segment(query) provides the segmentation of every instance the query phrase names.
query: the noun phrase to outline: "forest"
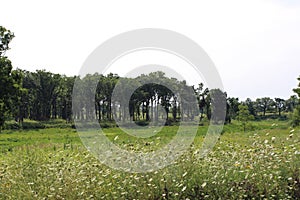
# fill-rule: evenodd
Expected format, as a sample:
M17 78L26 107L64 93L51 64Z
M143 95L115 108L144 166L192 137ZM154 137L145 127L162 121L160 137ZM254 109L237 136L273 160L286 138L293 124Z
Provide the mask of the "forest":
M161 119L165 119L168 125L181 120L201 120L205 119L210 120L214 98L214 94L221 96L226 103L226 114L225 123L230 123L232 119L237 119L240 105L246 106L249 113L255 120L270 118L286 119L295 109L293 124L299 125L298 113L299 102L300 88L293 89L296 94L287 99L266 97L241 101L238 97L230 97L219 89L208 89L202 82L195 86L188 86L185 81L179 81L174 78L166 77L163 72L154 72L134 78L124 78L112 73L105 75L96 73L87 75L83 77L76 76L70 77L63 75L52 73L45 70L39 70L32 72L20 69L13 70L11 62L9 58L5 57L5 53L9 48L10 41L14 38L14 33L0 26L0 34L1 38L0 49L0 125L2 129L6 120L14 120L19 123L21 128L24 119L40 121L46 121L52 119L64 119L68 124L74 119L96 119L100 122L108 122L129 120L142 122L155 121ZM140 80L158 80L165 85L171 85L175 91L182 91L181 95L160 84L151 83L143 85L136 89L128 99L129 105L124 105L122 91L118 91L120 97L112 98L116 84L119 83L118 90L124 90L135 86L141 82ZM190 89L197 100L197 110L188 107L183 111L183 104L188 105L189 98L192 98L187 94ZM80 96L80 102L74 102L72 111L72 95ZM73 94L73 88L75 81L79 82L76 93ZM96 89L89 86L95 82L97 82ZM90 109L93 104L95 109ZM158 111L163 108L163 112Z
M4 119L12 118L21 123L26 119L41 121L60 118L70 122L74 118L97 119L100 121L113 121L112 107L120 103L111 101L113 91L115 86L122 78L115 74L109 74L106 76L99 74L88 75L84 78L74 77L69 77L41 70L30 72L18 69L10 71L11 88L5 87L1 88L2 93L7 90L8 92L1 94L2 108L1 124L4 125ZM153 108L157 108L158 102L165 110L167 120L172 121L180 120L180 105L176 100L176 94L173 94L171 90L163 86L147 84L134 92L130 99L129 108L130 117L133 121L138 120L148 121L152 119L158 118L158 116L153 116ZM241 101L235 97L227 97L226 91L224 93L227 108L226 117L227 123L236 118L238 111L238 106L242 104L246 105L250 113L255 119L276 118L286 118L287 114L292 112L298 104L298 99L296 95L292 95L290 98L285 100L280 98L273 99L268 97L260 98L253 100L249 98L245 101ZM90 96L86 93L94 91L87 90L91 80L99 80L96 90L94 103L97 112L92 114L89 110L85 110L86 104L91 103L88 99L82 99L80 107L76 108L76 112L72 114L72 97L73 87L75 79L80 79L82 86L87 85L81 91L81 96L84 97ZM200 114L200 121L204 118L210 119L211 105L211 93L215 91L207 89L200 83L197 87L186 85L184 81L179 83L184 87L191 87L195 92L200 113L188 113L187 119L192 117L188 115L198 116ZM178 81L174 79L166 78L162 72L149 74L161 80L176 82L171 84L176 85ZM119 117L123 116L126 112L118 113ZM127 88L132 83L128 81L126 84Z
M300 199L300 79L288 99L265 97L244 100L230 96L219 88L209 88L199 80L199 85L188 85L186 81L167 76L164 72L158 71L147 74L142 74L134 78L122 77L114 73L105 74L95 73L82 76L68 76L43 70L29 71L13 67L11 60L5 54L10 48L9 44L15 38L14 33L0 25L0 199L152 199L187 199ZM132 166L139 166L140 171L135 170ZM140 126L129 126L134 123ZM85 127L80 127L80 121Z

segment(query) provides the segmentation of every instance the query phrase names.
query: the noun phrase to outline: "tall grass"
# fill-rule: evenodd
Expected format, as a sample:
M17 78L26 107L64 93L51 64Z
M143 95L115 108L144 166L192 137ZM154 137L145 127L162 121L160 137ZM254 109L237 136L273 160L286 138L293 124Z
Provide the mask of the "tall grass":
M72 129L49 129L16 133L7 132L0 135L0 139L28 137L37 141L25 144L18 140L19 145L14 146L13 151L7 151L0 154L0 199L253 199L300 199L300 129L283 128L284 124L271 121L264 129L256 131L249 131L245 133L241 131L227 131L223 134L212 152L205 158L198 158L197 150L201 145L204 129L199 131L194 143L190 148L175 164L161 170L148 173L127 173L115 170L103 165L87 152ZM154 145L141 140L137 142L121 134L119 129L106 129L107 136L112 140L119 135L116 141L119 145L129 141L138 150ZM160 137L166 137L162 140L169 140L168 131L173 127L167 127Z

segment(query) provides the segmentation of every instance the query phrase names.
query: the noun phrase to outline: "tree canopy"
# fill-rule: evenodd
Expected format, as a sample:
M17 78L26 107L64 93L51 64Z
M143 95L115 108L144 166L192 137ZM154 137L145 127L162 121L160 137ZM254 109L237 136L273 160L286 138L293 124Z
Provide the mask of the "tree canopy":
M52 73L45 70L38 70L34 72L19 69L13 70L11 61L5 56L5 52L9 49L9 45L14 36L12 32L0 26L0 129L4 124L5 120L9 119L13 119L21 124L25 118L39 121L60 118L70 122L74 119L83 119L88 121L95 118L99 121L116 121L123 122L127 120L136 121L154 122L165 121L169 123L177 122L181 120L200 121L207 120L211 120L215 122L222 121L222 111L226 110L225 122L230 124L233 119L239 119L245 127L246 122L253 119L261 119L271 117L285 117L286 113L295 111L293 117L295 123L300 121L300 116L296 113L300 113L299 100L295 94L288 99L264 97L253 100L249 98L244 101L240 101L237 97L228 97L227 93L217 88L206 88L202 82L195 86L191 86L187 85L186 81L180 81L171 77L167 77L164 73L159 71L148 74L143 74L135 78L125 78L112 73L105 75L96 73L87 75L83 77L73 76L70 77L63 75ZM80 83L80 86L74 94L73 88L76 81ZM300 82L297 88L293 90L300 98ZM78 102L72 100L73 95L81 97L76 99ZM96 82L97 84L95 88L89 87ZM197 106L192 105L193 97ZM154 84L153 79L159 82ZM221 107L215 105L225 105ZM220 113L215 115L212 113Z

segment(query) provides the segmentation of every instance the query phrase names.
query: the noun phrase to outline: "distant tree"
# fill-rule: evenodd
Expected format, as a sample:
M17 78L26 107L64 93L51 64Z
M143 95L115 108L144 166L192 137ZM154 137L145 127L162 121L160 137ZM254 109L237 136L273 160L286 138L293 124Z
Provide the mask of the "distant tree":
M205 106L204 107L205 112L206 116L206 117L209 121L211 118L211 100L212 102L210 91L207 87L204 91L205 95L206 93L205 97L204 102L203 100Z
M280 98L275 98L275 106L278 112L278 115L281 116L281 113L284 108L285 104L285 100Z
M244 104L242 104L238 106L239 109L237 117L238 119L242 124L244 132L245 132L246 128L246 126L248 122L249 121L254 119L254 116L250 114L248 106Z
M295 107L292 117L292 125L295 126L299 126L300 124L300 106L299 104ZM298 95L299 99L300 97L300 76L297 80L299 81L298 88L292 90Z
M300 124L300 105L298 105L294 110L294 111L292 115L292 126L299 126Z
M23 88L23 83L24 73L22 70L18 69L12 71L12 76L14 81L14 85L15 89L11 99L10 110L16 122L18 122L21 127L23 126L23 121L26 116L26 97L28 94L28 90L25 88Z
M298 88L293 89L293 90L298 96L300 99L300 76L296 79L299 81Z
M251 115L256 116L257 114L256 106L255 102L254 102L249 98L247 98L245 102L245 103L248 107L249 111Z
M234 119L235 119L237 115L239 103L239 99L237 98L232 97L228 97L227 100L227 105L226 120L229 124L233 118Z
M263 98L258 98L256 101L259 111L263 113L263 116L265 116L267 111L269 111L270 110L272 105L274 105L274 101L270 98L269 97L265 97Z
M44 70L37 70L36 73L32 73L30 77L31 81L31 87L34 91L34 97L31 111L30 115L32 119L37 120L49 120L51 117L51 113L53 106L53 102L56 97L56 89L59 85L60 75L51 73L52 72L47 72Z
M289 96L291 97L284 102L286 103L285 110L287 112L293 112L298 103L297 95L291 95L293 96Z
M70 122L72 118L72 95L74 82L76 78L77 77L73 77L61 76L59 86L54 94L55 94L55 96L52 101L53 102L52 111L52 118L56 118L56 116L58 116L67 121L65 122Z
M204 89L204 85L203 83L199 83L197 88L193 87L194 92L196 96L199 108L200 114L200 122L203 118L206 102L205 101L207 94L208 96L209 91L206 87L206 89Z
M219 89L212 89L210 90L211 106L211 119L213 123L223 123L225 122L226 114L226 98L227 94Z

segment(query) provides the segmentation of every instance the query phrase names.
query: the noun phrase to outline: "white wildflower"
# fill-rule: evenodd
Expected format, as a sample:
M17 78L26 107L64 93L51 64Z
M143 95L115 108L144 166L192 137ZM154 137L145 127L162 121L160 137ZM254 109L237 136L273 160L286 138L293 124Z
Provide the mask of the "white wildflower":
M265 144L269 144L267 143L270 141L266 140L264 142Z
M276 137L273 137L271 139L273 143L276 139Z

